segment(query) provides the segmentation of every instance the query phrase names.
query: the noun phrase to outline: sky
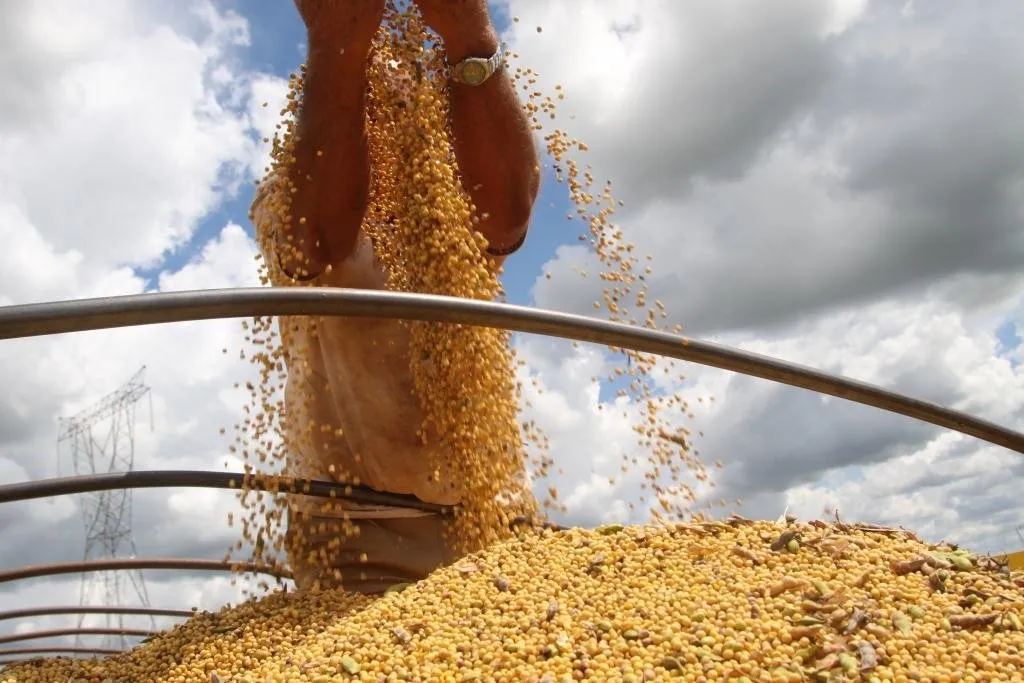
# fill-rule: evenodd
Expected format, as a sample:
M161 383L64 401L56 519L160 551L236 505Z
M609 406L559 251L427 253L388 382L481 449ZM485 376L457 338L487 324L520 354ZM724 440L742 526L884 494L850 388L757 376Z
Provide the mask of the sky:
M851 377L974 414L1017 430L1024 430L1024 91L1024 49L1013 29L1024 21L1024 6L1015 0L900 2L853 0L499 0L491 8L504 38L548 93L559 83L565 93L555 125L589 144L585 160L624 204L615 219L638 252L652 255L651 290L686 334ZM290 1L31 0L4 4L0 35L0 305L144 292L257 286L255 247L246 211L268 155L262 137L274 128L287 77L304 57L304 29ZM720 370L688 365L680 390L695 399L690 427L704 433L697 443L705 462L720 461L713 498L741 499L741 515L776 519L783 511L818 519L837 509L844 519L904 525L930 540L950 539L983 553L1022 549L1022 455L897 415ZM135 469L238 469L218 429L235 424L246 399L232 385L249 374L238 320L185 323L0 342L0 482L16 482L72 473L70 449L57 441L59 422L121 386L144 364L151 396L137 404ZM546 429L562 472L554 480L569 510L557 519L570 525L642 520L627 507L640 496L634 479L608 484L623 455L637 449L627 416L596 378L608 373L602 348L537 337L516 337L527 378L543 389L523 411ZM582 226L567 222L568 196L547 170L524 250L508 261L505 279L509 302L589 315L600 296L593 256L576 240ZM236 504L230 491L172 490L135 491L132 524L138 554L219 559L235 537L224 521ZM81 559L85 537L78 498L5 504L0 512L0 567ZM225 575L146 572L149 601L155 607L215 609L241 595ZM79 578L25 580L0 587L0 608L78 603ZM0 622L0 634L66 626L69 617Z

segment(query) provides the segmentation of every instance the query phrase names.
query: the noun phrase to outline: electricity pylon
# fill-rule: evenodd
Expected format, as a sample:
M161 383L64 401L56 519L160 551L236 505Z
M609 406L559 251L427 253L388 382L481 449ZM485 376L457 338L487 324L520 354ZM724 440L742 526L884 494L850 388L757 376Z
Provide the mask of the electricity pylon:
M126 384L91 407L70 418L61 418L58 442L70 441L75 475L85 475L132 471L135 447L135 408L138 401L149 393L149 388L143 382L144 365ZM137 555L131 527L132 497L129 488L106 491L83 494L81 499L85 526L85 561ZM81 582L80 605L122 606L123 593L129 589L142 607L149 607L149 601L141 570L83 573ZM102 648L128 648L124 636L105 636ZM106 628L124 629L124 616L120 614L106 614ZM83 625L86 615L82 613L78 622L79 629ZM75 638L76 647L80 646L82 635Z

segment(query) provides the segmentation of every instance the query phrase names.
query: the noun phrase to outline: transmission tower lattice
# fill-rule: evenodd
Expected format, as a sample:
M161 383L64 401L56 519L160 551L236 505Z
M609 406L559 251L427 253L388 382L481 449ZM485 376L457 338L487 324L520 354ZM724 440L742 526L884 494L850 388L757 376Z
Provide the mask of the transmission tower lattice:
M143 382L144 365L126 384L91 407L70 418L61 418L58 442L70 441L75 475L86 475L132 471L135 445L134 425L136 403L151 391ZM83 494L81 501L85 526L85 561L137 556L131 528L132 502L130 488ZM125 590L132 591L142 607L150 607L141 571L131 571L82 573L79 604L121 606ZM103 647L124 649L129 647L124 636L104 636ZM107 614L106 628L124 629L124 616L120 614ZM86 615L82 614L77 622L80 629L83 625ZM75 647L81 646L81 635L75 637ZM150 616L150 622L155 629L155 621Z

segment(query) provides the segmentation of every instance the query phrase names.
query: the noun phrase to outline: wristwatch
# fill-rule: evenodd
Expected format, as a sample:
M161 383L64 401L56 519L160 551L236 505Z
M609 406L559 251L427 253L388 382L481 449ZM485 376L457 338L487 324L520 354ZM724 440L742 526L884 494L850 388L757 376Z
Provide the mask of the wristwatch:
M503 48L500 43L497 50L490 58L467 57L451 68L451 76L454 81L461 84L472 86L479 86L487 80L502 66L504 58Z

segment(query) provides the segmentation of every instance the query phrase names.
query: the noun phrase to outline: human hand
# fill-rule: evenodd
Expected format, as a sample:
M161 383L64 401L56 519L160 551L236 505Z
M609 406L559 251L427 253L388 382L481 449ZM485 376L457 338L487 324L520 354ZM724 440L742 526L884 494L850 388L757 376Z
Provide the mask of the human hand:
M385 9L385 0L295 0L298 11L306 26L311 43L342 49L354 42L369 43L379 29Z

